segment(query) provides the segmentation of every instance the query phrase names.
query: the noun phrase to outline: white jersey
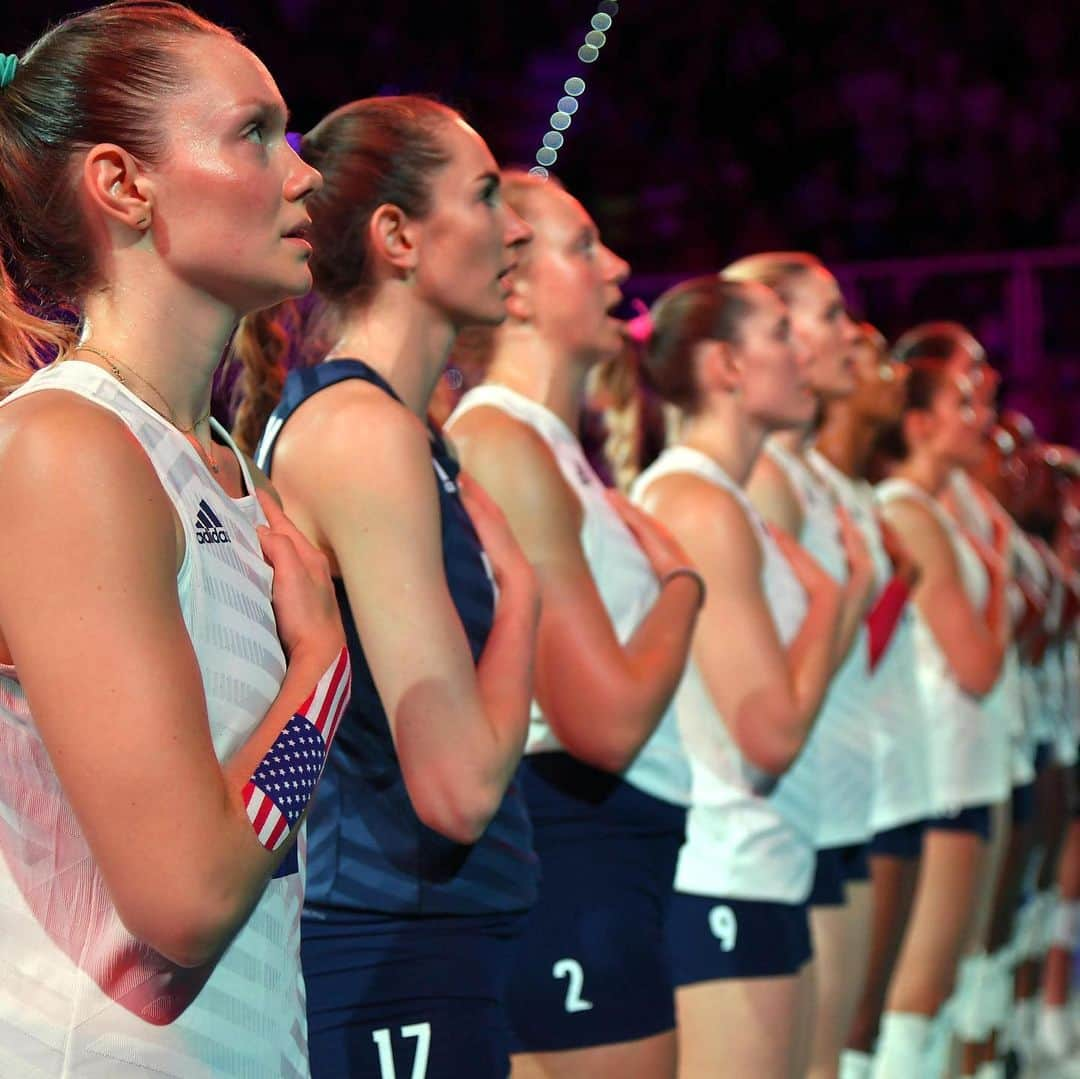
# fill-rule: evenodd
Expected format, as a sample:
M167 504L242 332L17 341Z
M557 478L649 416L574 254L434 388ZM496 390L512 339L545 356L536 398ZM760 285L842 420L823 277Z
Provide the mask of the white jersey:
M1023 786L1034 780L1033 745L1025 718L1020 658L1017 646L1011 641L1006 648L1000 675L994 687L981 703L991 720L986 735L1004 743L996 752L1008 754L1010 786ZM949 482L959 524L988 545L994 542L994 517L980 497L970 477L958 468L951 474ZM1023 612L1024 598L1018 584L1010 580L1007 599L1012 623L1016 624ZM994 503L994 512L1009 526L1010 550L1007 556L1010 568L1013 563L1012 549L1018 529L1003 508Z
M812 884L815 864L814 833L805 816L787 814L777 799L775 784L743 757L716 707L694 659L690 660L675 694L675 707L683 740L690 757L693 779L691 808L688 813L686 839L679 856L675 882L677 891L700 895L800 903L806 900ZM640 503L649 485L664 476L685 473L696 475L728 492L744 510L760 543L763 557L762 587L780 639L786 646L797 634L807 614L808 602L804 589L743 492L712 458L687 446L667 449L634 483L632 498Z
M658 598L659 586L651 565L635 539L606 497L604 485L590 465L576 436L559 417L542 405L506 387L486 383L466 393L448 422L477 407L491 406L534 429L550 449L566 483L580 501L583 511L580 538L585 558L619 643L626 644ZM679 737L673 708L669 707L661 721L621 778L645 793L672 804L687 806L690 795L690 768ZM526 754L564 749L538 704L533 700Z
M122 924L37 731L15 668L0 668L0 948L0 1075L14 1077L74 1076L113 1079L149 1075L190 1078L307 1076L305 1004L299 957L299 919L303 896L303 850L291 871L271 880L247 922L213 968L179 969L132 936ZM186 552L176 580L180 606L203 679L210 729L217 758L227 761L260 722L280 689L286 666L271 605L272 572L262 556L255 526L266 522L254 495L232 500L218 486L187 439L103 370L82 361L66 361L37 372L2 404L48 389L64 389L89 399L121 418L144 449L183 524ZM183 805L159 808L184 828ZM254 490L245 465L247 490Z
M816 765L820 803L817 828L817 847L829 848L866 842L871 833L872 783L874 767L873 739L867 715L869 705L868 636L865 625L860 625L848 654L833 675L812 735L810 749ZM848 580L847 562L839 529L836 499L827 485L809 468L804 459L782 448L773 438L766 445L766 452L785 473L802 506L803 526L799 542L839 584Z
M929 817L933 807L929 782L930 739L929 720L918 693L915 668L914 615L912 604L905 604L888 646L871 675L867 667L867 717L873 748L871 827L875 834ZM808 460L849 513L865 539L874 564L876 592L880 593L894 577L894 567L885 547L873 487L865 481L846 476L816 450L809 451Z
M965 808L993 804L1006 799L1011 787L1009 757L1003 740L991 736L992 721L976 697L963 690L956 681L944 653L926 622L919 616L914 623L919 686L931 723L931 784L937 815L951 815ZM910 481L898 478L882 482L875 493L882 504L901 498L921 504L932 513L947 535L958 563L963 588L976 611L982 611L989 594L989 576L974 548L964 537L958 525L931 496Z

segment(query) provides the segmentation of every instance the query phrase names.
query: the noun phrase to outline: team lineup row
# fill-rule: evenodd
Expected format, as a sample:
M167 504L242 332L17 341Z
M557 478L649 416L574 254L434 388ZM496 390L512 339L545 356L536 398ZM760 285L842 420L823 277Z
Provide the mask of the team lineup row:
M612 315L630 270L559 181L499 168L481 136L448 106L415 96L357 99L295 137L271 74L233 35L176 3L124 0L70 18L0 65L0 846L0 1074L15 1076L364 1076L445 1079L1003 1076L1006 1050L1064 1062L1078 1042L1067 1012L1069 963L1080 941L1080 818L1072 822L1080 706L1080 484L1074 456L1042 446L1021 419L995 416L996 379L977 340L953 322L916 326L891 349L871 325L852 319L832 273L808 253L761 253L669 289L630 329ZM625 493L604 486L579 439L587 393L607 407L609 463ZM224 356L240 370L232 434L209 414L214 375ZM470 385L451 399L442 373L451 357ZM646 401L663 401L661 423L648 433Z

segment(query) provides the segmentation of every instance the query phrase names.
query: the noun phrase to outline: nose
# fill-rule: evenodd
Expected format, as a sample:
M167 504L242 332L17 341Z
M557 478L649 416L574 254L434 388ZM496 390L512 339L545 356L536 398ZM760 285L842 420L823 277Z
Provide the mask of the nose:
M289 201L303 201L323 187L324 181L321 172L302 159L290 142L289 149L292 158L290 171L285 186L285 193Z
M513 208L503 203L506 220L504 232L504 245L510 248L519 247L529 242L533 236L533 229Z
M845 310L842 315L842 332L844 343L850 345L856 343L860 338L860 331L856 323Z
M811 349L805 341L797 334L792 334L791 339L791 348L795 362L801 372L805 372L811 364L813 358L813 354Z
M621 285L629 278L631 270L630 264L605 245L601 245L606 264L605 280Z

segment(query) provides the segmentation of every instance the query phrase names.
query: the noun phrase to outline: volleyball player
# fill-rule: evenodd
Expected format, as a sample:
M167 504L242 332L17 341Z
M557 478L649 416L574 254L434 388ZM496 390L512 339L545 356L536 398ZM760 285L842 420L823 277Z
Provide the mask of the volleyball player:
M302 1076L308 1073L297 914L303 895L302 819L348 689L348 663L325 561L284 518L262 480L209 415L212 375L240 316L310 288L309 245L298 236L320 178L285 142L285 107L267 68L228 33L174 3L120 3L94 9L56 25L19 58L5 56L0 79L0 252L12 275L0 284L0 502L0 917L0 1073L11 1076L107 1075ZM58 361L35 372L51 349ZM28 314L31 301L50 318Z

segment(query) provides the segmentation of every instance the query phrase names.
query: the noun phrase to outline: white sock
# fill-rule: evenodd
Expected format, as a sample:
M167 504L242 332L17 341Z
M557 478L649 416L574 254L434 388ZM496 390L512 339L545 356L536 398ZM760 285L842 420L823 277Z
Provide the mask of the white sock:
M869 1054L859 1051L844 1049L840 1055L837 1079L870 1079L872 1066L874 1058Z
M924 1055L924 1066L921 1075L927 1079L941 1079L948 1074L954 1046L955 1022L957 1011L955 996L944 1004L932 1021Z
M1016 1023L1016 1040L1015 1047L1020 1054L1030 1056L1034 1050L1035 1044L1038 1019L1038 997L1029 997L1017 1002L1015 1007Z
M1056 903L1051 926L1051 941L1052 945L1071 952L1075 949L1080 941L1080 901L1059 899Z
M1006 1079L1006 1072L1004 1063L1000 1061L984 1062L977 1070L973 1079Z
M1072 1032L1065 1007L1059 1006L1049 1006L1044 1004L1039 1012L1037 1022L1037 1039L1039 1047L1050 1057L1055 1060L1063 1060L1068 1056L1072 1037Z
M872 1079L910 1079L914 1076L925 1076L925 1051L930 1029L930 1017L911 1013L887 1012L882 1017L879 1036L873 1060Z

